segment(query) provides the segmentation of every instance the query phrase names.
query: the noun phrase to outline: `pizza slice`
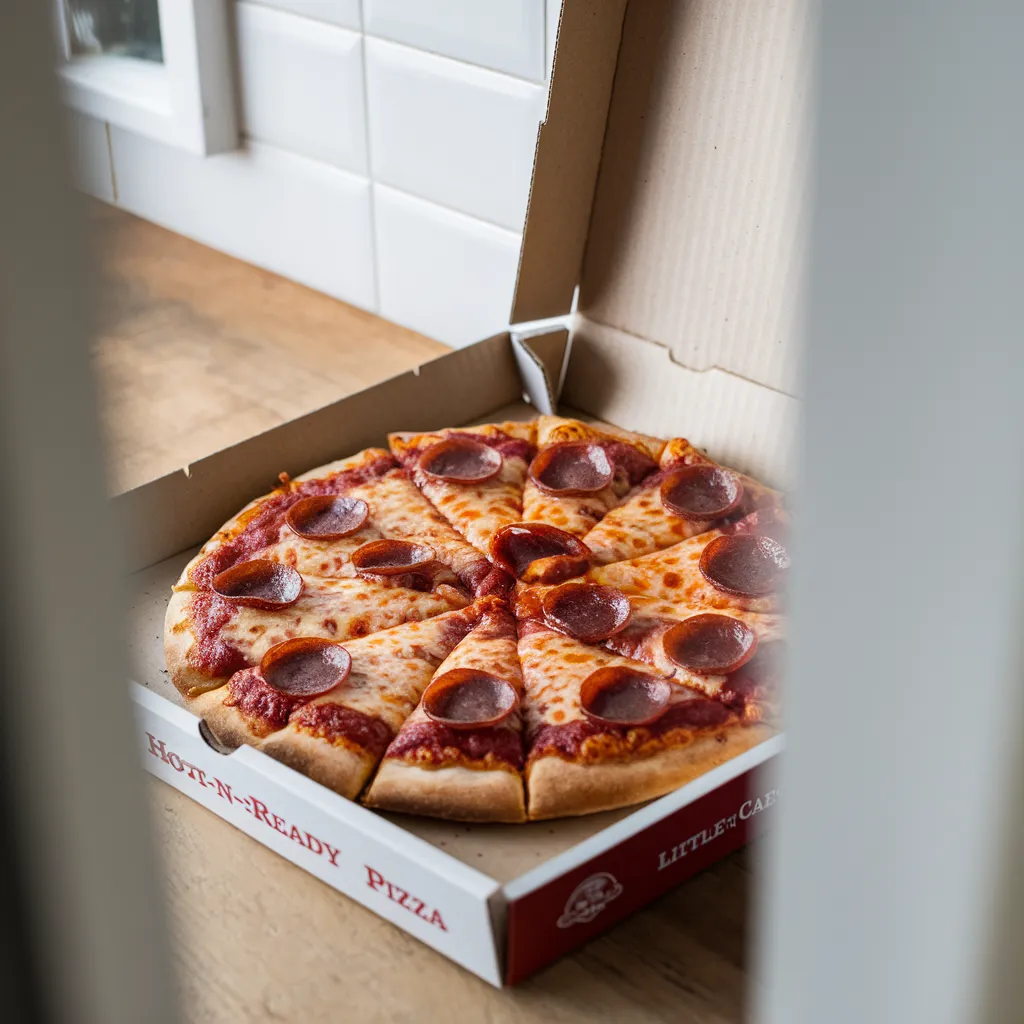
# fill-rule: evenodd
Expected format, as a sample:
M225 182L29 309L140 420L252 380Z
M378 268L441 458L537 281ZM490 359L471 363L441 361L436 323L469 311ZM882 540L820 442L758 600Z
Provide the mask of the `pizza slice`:
M734 609L726 613L633 595L629 597L630 617L625 627L603 640L603 645L615 653L648 663L658 671L735 709L746 721L761 721L777 726L781 718L781 695L780 674L785 648L784 618L780 615L753 613Z
M209 588L215 576L241 562L255 558L288 564L304 576L349 577L357 575L356 554L368 544L383 540L406 541L431 549L433 559L449 567L470 592L488 590L484 580L496 576L486 559L439 514L385 449L368 449L349 458L318 468L292 480L284 473L276 490L255 500L220 529L185 568L178 585Z
M389 435L391 451L429 500L475 548L486 554L492 537L501 527L521 520L523 490L528 466L534 454L536 427L534 421L493 424L425 433L402 432Z
M540 416L537 428L537 454L530 466L523 494L523 520L529 522L541 522L582 538L642 480L655 471L664 443L657 439L608 427L595 427L576 420L552 416Z
M515 620L497 601L481 615L480 623L467 635L437 670L415 711L410 715L389 747L364 800L371 807L466 821L512 822L526 820L522 777L523 757L519 706L522 690L522 675L518 659Z
M587 581L617 588L627 593L641 595L688 606L699 605L708 611L729 610L756 612L780 611L783 591L789 568L789 557L783 542L785 532L777 515L757 512L736 523L708 531L667 548L641 557L595 567L586 576Z
M728 704L750 721L779 721L778 665L785 635L782 615L762 614L733 609L726 613L623 592L607 585L578 581L558 585L517 587L514 612L522 620L539 620L552 629L584 643L598 643L614 653L650 664L658 673Z
M165 616L165 654L171 680L185 697L220 686L236 671L258 664L269 648L285 640L302 636L344 641L467 606L472 601L451 570L433 563L423 567L424 576L403 575L339 578L304 577L289 565L258 558L238 563L216 576L209 590L187 586L174 591Z
M576 640L533 618L520 622L519 647L525 691L523 710L527 742L526 774L529 818L538 819L585 814L625 806L660 796L697 777L768 738L774 731L767 725L747 721L732 708L662 674L649 665Z
M623 503L614 508L583 538L598 565L634 558L672 545L702 533L724 522L736 520L758 509L781 508L781 495L751 478L728 469L710 460L685 439L675 438L667 443L659 461L659 470L644 479Z
M192 704L219 740L231 745L250 744L348 798L354 800L403 722L416 706L433 673L476 622L477 610L472 606L420 622L408 623L342 644L303 636L271 647L258 665L235 673L223 687L196 697Z

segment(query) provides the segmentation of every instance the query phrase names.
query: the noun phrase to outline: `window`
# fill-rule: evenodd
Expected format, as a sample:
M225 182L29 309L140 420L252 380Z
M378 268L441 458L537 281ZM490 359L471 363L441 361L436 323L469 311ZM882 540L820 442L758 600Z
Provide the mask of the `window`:
M62 59L60 70L66 103L84 114L204 155L238 148L238 131L233 97L227 4L222 0L56 0L58 36Z

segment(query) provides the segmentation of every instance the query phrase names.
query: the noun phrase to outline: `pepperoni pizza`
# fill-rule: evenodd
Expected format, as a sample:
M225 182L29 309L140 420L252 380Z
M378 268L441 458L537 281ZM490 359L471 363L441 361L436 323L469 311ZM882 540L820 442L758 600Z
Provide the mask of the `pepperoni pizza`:
M187 703L225 745L249 744L347 797L377 808L470 821L520 821L582 814L636 803L664 794L767 738L779 725L779 667L786 640L780 598L788 567L785 512L779 494L710 460L684 439L658 439L545 415L534 421L390 435L390 450L371 449L279 484L233 517L186 566L172 593L166 616L165 649L171 677Z

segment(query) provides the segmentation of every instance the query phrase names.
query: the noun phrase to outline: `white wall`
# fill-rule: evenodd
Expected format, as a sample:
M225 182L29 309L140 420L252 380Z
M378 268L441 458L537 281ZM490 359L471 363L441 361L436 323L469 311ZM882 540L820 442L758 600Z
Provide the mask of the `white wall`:
M243 143L239 152L202 158L79 114L72 114L78 184L84 191L201 242L459 347L504 328L508 320L538 123L543 115L559 0L242 0L235 2Z

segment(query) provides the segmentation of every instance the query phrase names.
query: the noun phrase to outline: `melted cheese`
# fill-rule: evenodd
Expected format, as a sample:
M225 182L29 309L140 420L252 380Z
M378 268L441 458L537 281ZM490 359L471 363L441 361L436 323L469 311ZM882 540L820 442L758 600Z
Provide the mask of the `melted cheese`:
M430 477L417 468L413 473L416 483L427 497L460 533L481 552L487 553L491 538L502 526L522 521L522 496L527 470L527 461L518 457L505 457L500 471L493 479L473 484L462 484Z
M519 662L514 622L507 613L502 613L498 619L487 616L465 637L437 669L433 676L439 676L456 669L472 669L486 672L513 684L522 695L523 687L522 669ZM420 703L408 718L407 723L409 728L428 720L427 716ZM514 710L504 724L518 731L521 727L520 713Z
M721 535L720 530L711 530L661 551L633 559L596 567L586 576L589 581L613 586L628 593L651 597L686 605L701 605L706 610L743 610L757 612L776 611L781 602L777 595L754 598L741 597L720 591L707 581L701 573L698 564L704 547L714 538Z
M627 626L620 634L605 642L609 648L622 650L624 644L630 656L652 665L659 673L672 676L685 685L692 686L710 695L715 695L727 679L726 675L698 675L678 666L665 654L663 640L665 633L677 623L693 616L708 613L705 606L682 606L675 602L636 596L630 596L631 614ZM760 642L779 640L785 637L783 617L776 614L759 614L731 608L729 616L744 622L754 630Z
M598 565L638 557L670 546L711 529L715 521L694 521L670 513L663 507L660 496L660 483L663 473L682 466L698 464L717 465L683 438L674 438L667 443L661 456L659 477L644 482L629 495L625 501L610 511L583 539L593 552ZM737 474L743 486L743 497L738 514L742 515L759 508L779 505L781 498L777 492L742 474Z
M588 534L630 492L629 482L618 473L612 483L601 491L579 496L550 494L535 485L532 480L527 480L523 494L523 520L529 522L542 522L556 527L581 538ZM543 415L539 420L537 438L539 447L568 442L586 442L617 441L629 444L656 460L665 445L661 440L610 428L598 428L575 420Z
M352 659L352 669L347 679L339 686L314 700L313 705L336 704L383 720L395 733L416 706L423 691L437 669L464 634L469 612L454 612L419 622L406 623L345 644Z
M432 546L440 559L459 574L482 562L480 553L458 533L417 488L403 471L394 471L379 480L352 488L347 493L352 497L363 498L370 507L372 524L383 536L394 539L414 540Z
M505 456L499 473L491 479L478 483L462 483L434 478L414 467L412 471L415 483L452 525L477 549L486 555L493 534L504 526L522 520L522 494L528 466L526 460L518 456ZM428 433L398 433L388 436L393 454L406 465L430 446L454 435L474 434L482 437L499 439L503 436L534 444L536 435L536 421L520 422L511 421Z
M276 535L269 544L247 556L270 559L294 566L303 576L354 577L351 555L362 544L381 538L409 540L427 544L434 548L438 558L458 574L481 562L481 554L457 532L431 504L402 470L394 469L384 475L343 489L346 495L364 500L369 510L367 522L355 533L338 540L318 541L300 537L292 532L282 516ZM217 549L241 534L266 503L280 496L280 489L255 500L225 525L186 567L178 584L179 589L192 589L189 572ZM382 449L369 449L354 456L309 472L285 485L292 491L307 481L327 478L347 471L363 469L382 459L391 459L390 453Z
M345 579L306 578L303 593L294 605L278 611L239 606L232 617L220 630L220 636L228 643L240 650L250 664L257 664L270 647L287 639L300 636L345 641L407 622L424 619L464 607L470 602L462 593L452 587L440 586L433 592L423 593L399 587L391 587L357 578Z
M560 725L585 718L579 696L583 681L598 668L619 666L650 672L649 668L631 659L618 656L600 648L585 644L552 630L533 628L518 640L518 650L522 668L525 696L522 709L528 737L534 737L543 725Z

